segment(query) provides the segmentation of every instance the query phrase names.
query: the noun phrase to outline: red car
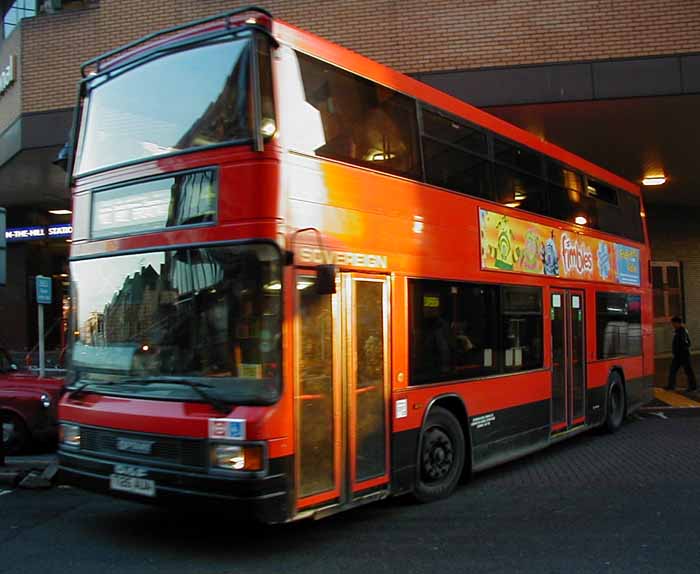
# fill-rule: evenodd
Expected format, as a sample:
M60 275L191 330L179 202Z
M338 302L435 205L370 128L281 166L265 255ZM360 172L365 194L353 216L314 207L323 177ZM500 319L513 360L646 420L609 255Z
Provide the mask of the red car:
M14 454L26 449L32 443L44 443L57 441L57 406L63 385L63 378L40 378L28 371L21 371L5 350L0 347L0 421L2 425L2 438L5 444L6 454Z

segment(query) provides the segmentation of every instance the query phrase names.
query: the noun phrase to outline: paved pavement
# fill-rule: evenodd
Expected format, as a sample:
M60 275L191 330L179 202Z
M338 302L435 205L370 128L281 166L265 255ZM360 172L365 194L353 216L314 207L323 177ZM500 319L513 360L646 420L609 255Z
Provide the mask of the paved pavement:
M519 461L483 473L449 499L429 505L415 505L399 498L315 522L309 521L279 527L239 526L219 516L196 516L133 504L62 488L45 491L14 490L0 495L0 572L10 574L56 573L145 574L152 572L173 574L294 573L350 573L399 572L405 574L429 572L530 573L697 573L700 551L698 537L700 466L700 417L687 410L636 415L616 435L586 434Z

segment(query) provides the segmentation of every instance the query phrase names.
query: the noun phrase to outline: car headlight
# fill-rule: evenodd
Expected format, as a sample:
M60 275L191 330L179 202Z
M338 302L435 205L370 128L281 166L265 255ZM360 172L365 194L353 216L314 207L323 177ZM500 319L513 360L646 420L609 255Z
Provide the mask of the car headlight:
M62 445L73 447L80 447L81 439L80 427L78 425L62 423L59 427L59 438Z
M51 406L52 402L50 396L46 394L42 394L40 397L40 401L42 406L47 409Z
M264 469L264 458L263 447L260 445L242 445L214 444L211 448L211 458L212 466L219 468L230 470L245 471L259 471Z

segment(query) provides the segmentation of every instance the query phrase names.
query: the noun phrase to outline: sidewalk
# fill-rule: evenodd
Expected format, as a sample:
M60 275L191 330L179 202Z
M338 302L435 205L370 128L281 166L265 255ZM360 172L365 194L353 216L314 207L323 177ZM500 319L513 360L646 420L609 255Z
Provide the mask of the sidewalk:
M700 408L700 392L696 391L690 393L687 389L688 383L684 372L680 370L676 378L676 389L672 391L664 389L668 382L668 375L671 362L671 357L655 358L654 395L654 400L644 407L647 409L693 409ZM692 357L693 368L697 376L700 376L700 355L694 354Z

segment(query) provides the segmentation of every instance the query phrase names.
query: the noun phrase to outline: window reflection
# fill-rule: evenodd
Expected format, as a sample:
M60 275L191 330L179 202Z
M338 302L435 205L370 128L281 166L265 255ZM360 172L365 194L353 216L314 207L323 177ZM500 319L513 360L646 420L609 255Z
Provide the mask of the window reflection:
M597 315L597 344L598 358L602 359L628 355L640 355L642 351L641 310L641 297L637 295L629 295L622 293L596 293Z
M117 380L121 377L160 376L212 377L217 387L235 396L237 392L260 392L266 396L276 393L280 342L279 307L280 303L279 268L276 250L271 246L182 249L75 262L72 266L73 288L73 321L74 327L73 368L81 379Z
M162 57L139 65L126 71L117 71L111 76L100 76L93 80L88 99L84 102L81 140L76 161L76 172L82 173L123 162L250 137L248 110L249 56L250 40L236 40L205 45L177 52L171 52Z
M429 280L414 280L409 283L411 308L411 384L429 383L443 380L476 378L494 374L540 368L543 360L543 347L541 293L540 288L445 282Z
M325 157L362 164L377 169L414 177L420 177L415 102L409 98L383 86L302 54L297 54L304 95L305 103L317 111L315 125L320 121L323 134L314 132L316 141L312 142L308 135L300 134L294 144L303 151ZM310 117L310 110L302 108L300 112Z

